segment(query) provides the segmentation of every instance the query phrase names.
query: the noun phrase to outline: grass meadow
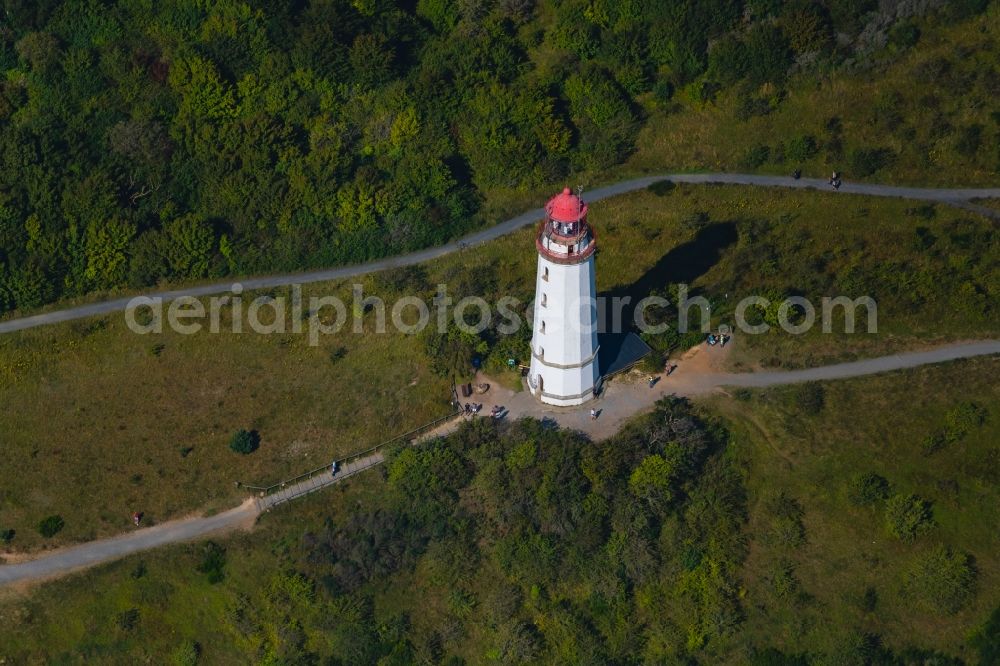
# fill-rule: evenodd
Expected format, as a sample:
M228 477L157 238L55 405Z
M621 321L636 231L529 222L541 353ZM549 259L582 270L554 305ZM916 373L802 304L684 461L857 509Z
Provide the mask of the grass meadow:
M744 574L748 616L743 638L750 644L774 644L789 653L803 652L803 645L825 653L849 638L842 629L849 627L881 635L887 644L939 649L976 663L965 643L970 627L978 626L1000 602L1000 539L996 511L1000 498L997 474L1000 436L1000 389L995 380L1000 360L994 357L824 384L824 400L820 410L804 410L799 403L800 388L790 387L708 399L703 406L709 413L721 415L729 427L745 467L750 509L750 546ZM977 574L977 592L969 606L950 616L927 611L902 592L903 573L913 560L939 543L972 556ZM851 504L848 491L852 478L871 471L889 480L891 493L917 494L932 503L935 526L909 544L887 535L882 502L868 507ZM769 526L768 500L783 492L802 506L805 544L789 549L764 538ZM988 409L984 425L948 447L928 455L923 446L924 438L943 427L949 411L966 401ZM775 584L789 568L799 587L790 591ZM863 601L867 588L874 588L876 603L867 609Z

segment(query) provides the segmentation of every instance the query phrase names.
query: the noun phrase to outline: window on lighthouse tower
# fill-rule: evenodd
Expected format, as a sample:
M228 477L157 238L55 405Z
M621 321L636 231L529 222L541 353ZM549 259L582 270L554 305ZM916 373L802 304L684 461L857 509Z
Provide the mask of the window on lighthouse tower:
M548 281L549 279L549 269L548 267L544 267L542 279Z
M544 319L541 323L540 331L543 335L545 333L545 329L546 327Z
M547 294L543 292L542 297L542 301L541 303L542 307L547 307Z

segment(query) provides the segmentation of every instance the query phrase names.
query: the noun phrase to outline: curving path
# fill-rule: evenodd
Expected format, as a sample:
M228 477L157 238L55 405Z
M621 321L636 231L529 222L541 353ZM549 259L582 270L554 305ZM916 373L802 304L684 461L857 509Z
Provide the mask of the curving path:
M535 209L447 244L399 256L386 258L363 264L291 274L257 277L149 293L150 297L159 297L167 301L183 296L198 297L228 292L234 283L239 282L246 290L263 289L349 278L396 267L414 265L452 253L465 247L496 239L541 219L543 209ZM585 198L591 202L639 190L664 180L700 184L729 184L806 189L831 189L824 179L743 174L708 173L704 174L668 174L630 179L588 191ZM984 198L1000 198L1000 188L972 189L901 187L877 184L844 183L840 192L870 196L893 197L934 202L957 206L1000 219L1000 211L976 204L974 200ZM125 297L0 322L0 334L121 311L133 297Z
M191 541L213 534L251 527L259 514L277 505L344 480L383 462L385 457L377 453L369 457L355 460L339 471L335 477L316 477L263 498L249 499L237 507L214 515L178 519L124 533L117 536L68 547L35 558L12 564L0 565L0 587L30 583L52 578L169 544Z
M797 382L842 379L916 367L959 359L1000 354L1000 340L955 344L924 351L891 355L859 361L792 371L749 373L685 373L682 365L679 370L650 390L643 384L613 384L594 405L601 410L600 420L594 421L589 418L588 409L548 408L536 402L525 392L507 395L491 389L491 398L505 400L512 418L529 417L552 419L560 425L596 435L600 431L614 430L629 417L651 408L657 400L668 394L699 395L727 386L766 387ZM211 516L180 519L110 538L70 547L31 560L0 566L0 586L23 585L54 577L164 545L192 540L211 534L250 526L260 513L284 502L339 482L383 462L381 453L351 462L334 477L316 477L259 500L250 499L234 509ZM457 420L434 434L443 435L459 426Z

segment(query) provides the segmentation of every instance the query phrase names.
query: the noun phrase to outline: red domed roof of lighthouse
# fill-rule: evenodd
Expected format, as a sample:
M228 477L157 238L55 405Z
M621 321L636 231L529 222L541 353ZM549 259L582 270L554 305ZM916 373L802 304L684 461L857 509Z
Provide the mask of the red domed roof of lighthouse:
M546 204L545 209L551 219L561 222L577 222L586 216L588 209L585 203L567 187L561 193L556 195Z

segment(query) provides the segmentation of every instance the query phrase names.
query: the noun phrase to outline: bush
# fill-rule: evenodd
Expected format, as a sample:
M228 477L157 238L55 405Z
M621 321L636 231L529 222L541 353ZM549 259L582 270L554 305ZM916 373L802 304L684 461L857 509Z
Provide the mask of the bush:
M946 435L954 440L958 440L982 426L986 418L986 409L972 402L963 402L958 405L948 412L945 417Z
M5 529L0 531L0 541L5 545L10 544L13 539L15 535L15 529Z
M428 327L423 334L424 350L429 359L431 368L436 374L445 377L470 377L474 372L472 361L474 356L483 355L489 350L487 344L480 336L460 329L454 325L450 325L446 333L439 333L432 327Z
M672 192L676 187L676 185L673 181L665 179L665 180L658 181L649 185L647 189L656 196L665 196Z
M673 85L668 79L662 79L654 85L653 94L656 100L661 103L669 102L673 97L675 90Z
M866 612L872 612L876 609L878 602L878 594L874 587L868 586L865 591L861 601L861 608Z
M62 517L58 515L53 515L47 517L40 522L38 526L38 530L41 535L46 538L51 538L65 527L65 523Z
M970 638L969 643L979 654L979 664L1000 664L1000 607L997 607L983 625L976 629Z
M770 516L769 524L764 536L765 540L772 544L785 547L796 548L806 543L806 531L803 522L804 512L799 502L782 492L766 501L765 510Z
M890 32L888 38L889 43L894 46L905 49L914 46L918 41L921 34L919 28L912 23L906 22L895 26Z
M913 541L917 536L926 532L933 527L933 515L932 506L930 502L914 494L904 495L899 494L889 499L886 506L885 523L889 534L907 542Z
M222 581L225 577L224 570L226 559L225 549L214 542L210 541L204 545L202 553L202 560L196 568L198 572L206 574L208 582L212 584L216 584Z
M746 153L743 160L743 164L748 168L754 169L759 167L766 163L770 157L770 148L766 145L757 145L750 148Z
M746 42L746 73L751 82L758 84L766 82L782 83L789 67L792 63L792 54L788 41L780 30L772 25L759 24L750 30Z
M136 629L138 626L140 618L140 612L138 608L131 608L120 613L116 619L116 624L119 629L125 632L130 632Z
M746 75L748 66L748 57L746 44L732 36L727 36L715 41L709 53L708 76L725 86L729 86L738 81Z
M817 154L818 150L816 139L811 135L801 135L791 139L786 146L786 154L789 159L800 162L805 161L813 157Z
M825 390L823 386L815 382L810 382L799 385L795 390L795 401L799 408L806 414L811 415L815 415L822 411L825 403Z
M969 556L963 553L957 553L940 544L932 550L918 557L905 573L904 592L927 610L942 614L954 614L968 604L975 592L976 574Z
M798 595L801 588L800 581L796 578L794 567L788 560L783 560L777 563L769 576L772 590L776 597L780 599L790 599Z
M889 495L890 490L888 481L883 477L873 472L867 472L856 476L851 480L848 492L848 498L854 505L869 505L885 500Z
M978 124L974 124L961 129L955 145L956 151L963 157L970 159L974 158L979 149L982 142L983 126Z
M176 647L171 656L171 662L176 666L194 666L198 663L201 652L201 646L196 642L192 640L186 640Z
M955 442L962 440L966 435L982 426L985 421L987 412L983 407L971 402L965 402L959 404L947 413L945 417L945 427L941 430L930 434L922 441L922 450L924 455L931 455Z
M926 436L921 443L921 449L924 456L930 456L947 446L951 442L944 433L938 432Z
M891 150L883 148L877 148L873 149L860 149L853 151L850 161L851 175L860 177L864 177L872 175L892 162L894 155Z
M776 109L769 99L751 94L742 94L738 99L735 111L735 115L738 120L745 121L757 116L764 116L769 114Z
M249 431L241 429L236 432L233 436L230 443L230 448L235 452L246 455L254 452L259 448L260 440L260 436L256 430Z

